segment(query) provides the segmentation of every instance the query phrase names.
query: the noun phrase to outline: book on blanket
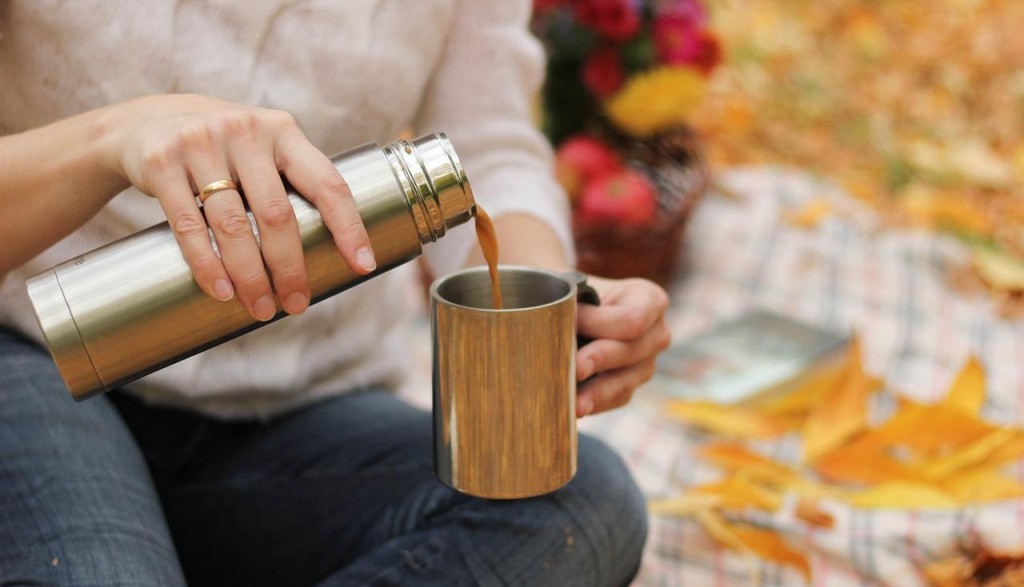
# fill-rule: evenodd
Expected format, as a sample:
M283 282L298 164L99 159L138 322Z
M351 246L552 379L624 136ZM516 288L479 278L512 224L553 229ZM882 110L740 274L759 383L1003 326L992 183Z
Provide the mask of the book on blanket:
M653 384L654 389L673 396L689 400L706 400L731 404L764 394L783 394L797 386L799 382L819 369L840 360L850 337L767 311L756 310L714 327L709 331L674 344L659 357Z

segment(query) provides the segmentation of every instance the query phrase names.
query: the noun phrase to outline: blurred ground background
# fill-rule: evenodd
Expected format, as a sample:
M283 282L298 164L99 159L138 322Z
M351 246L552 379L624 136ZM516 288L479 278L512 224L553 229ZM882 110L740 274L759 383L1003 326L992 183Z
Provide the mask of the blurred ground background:
M719 166L752 163L769 163L799 167L838 182L851 193L879 208L893 223L925 225L1006 254L1017 260L1024 259L1024 12L1021 0L708 0L714 30L721 36L726 55L694 124L705 134L712 161Z

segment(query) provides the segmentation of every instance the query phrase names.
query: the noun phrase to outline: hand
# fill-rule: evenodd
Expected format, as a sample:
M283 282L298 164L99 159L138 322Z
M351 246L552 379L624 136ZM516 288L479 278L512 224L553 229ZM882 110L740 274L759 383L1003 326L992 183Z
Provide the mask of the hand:
M665 314L669 300L665 291L651 281L635 278L616 280L588 277L588 283L597 290L601 298L601 306L579 305L577 324L579 334L594 340L577 351L577 380L582 382L595 373L599 374L578 389L576 410L578 417L613 409L628 403L637 387L651 378L655 371L655 358L670 344L670 332L665 322Z
M114 114L123 118L110 122L123 128L116 146L117 161L112 163L129 182L159 201L185 257L201 289L218 300L230 300L236 291L247 311L258 320L271 320L279 305L290 314L302 313L310 302L310 291L296 218L285 192L281 174L319 210L345 260L356 271L364 275L376 267L368 237L347 185L326 156L309 142L291 115L285 112L235 104L197 95L148 96L125 104ZM208 197L201 210L194 197L206 184L229 178L239 185L256 221L261 242L258 246L240 194L234 190L219 191ZM207 227L212 228L220 255L211 245Z

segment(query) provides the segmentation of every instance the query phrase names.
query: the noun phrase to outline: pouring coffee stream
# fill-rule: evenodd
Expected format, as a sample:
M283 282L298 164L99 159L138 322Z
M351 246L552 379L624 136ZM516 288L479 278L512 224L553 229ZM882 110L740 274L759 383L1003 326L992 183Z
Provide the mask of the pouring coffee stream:
M475 225L476 233L480 248L488 266L492 290L492 304L494 309L504 309L498 269L498 263L499 251L497 237L494 225L490 217L478 204L476 208Z

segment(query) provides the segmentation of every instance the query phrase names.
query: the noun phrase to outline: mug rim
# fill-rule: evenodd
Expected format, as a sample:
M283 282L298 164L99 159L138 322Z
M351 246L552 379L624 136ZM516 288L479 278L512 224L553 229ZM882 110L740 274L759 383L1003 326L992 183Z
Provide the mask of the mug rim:
M474 311L494 313L510 313L532 311L560 304L577 296L577 285L575 281L569 278L567 273L560 273L552 270L521 265L503 264L498 263L497 267L500 275L504 272L538 274L552 278L566 285L568 289L565 295L545 303L523 307L495 309L495 308L472 306L458 303L441 296L439 290L446 282L471 274L483 273L488 274L489 270L486 264L462 269L437 278L432 283L429 289L430 298L432 303L438 303L451 307Z

